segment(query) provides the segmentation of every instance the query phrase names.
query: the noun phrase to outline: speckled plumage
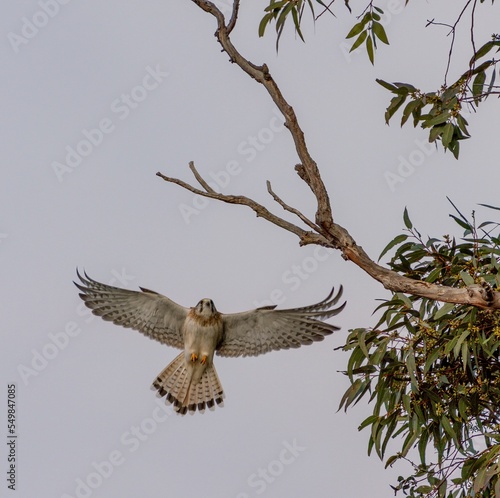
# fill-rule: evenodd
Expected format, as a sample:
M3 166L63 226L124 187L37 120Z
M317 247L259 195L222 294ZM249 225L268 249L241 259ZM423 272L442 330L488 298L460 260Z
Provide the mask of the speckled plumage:
M343 309L346 303L334 309L342 294L342 285L335 297L332 290L327 298L317 304L294 309L276 310L274 305L240 313L228 314L219 313L210 299L202 299L194 308L185 308L162 295L144 288L139 292L102 284L77 272L80 282L75 284L81 291L80 296L94 314L121 326L135 329L147 336L165 344L184 350L157 376L152 385L157 394L173 404L176 411L181 414L203 410L222 403L224 393L213 363L214 353L226 357L255 356L275 350L295 348L320 340L340 328L322 321L337 314Z

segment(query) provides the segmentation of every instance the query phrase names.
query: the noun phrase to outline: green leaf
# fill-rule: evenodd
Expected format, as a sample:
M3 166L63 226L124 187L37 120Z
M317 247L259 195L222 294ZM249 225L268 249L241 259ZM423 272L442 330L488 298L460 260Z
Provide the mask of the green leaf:
M434 362L440 357L442 353L440 349L439 348L435 350L427 357L423 372L424 376L430 369L432 365L433 366Z
M375 415L370 415L372 416L367 417L360 425L358 428L358 431L360 431L364 429L366 427L373 424L375 421L379 419L379 416Z
M460 114L459 113L456 117L457 123L460 129L465 135L469 136L469 134L467 128L468 123L466 119Z
M399 455L393 455L387 459L386 463L384 468L386 469L390 466L397 460L400 458Z
M496 78L496 70L494 70L493 69L492 74L488 88L486 92L485 98L487 98L492 92Z
M442 270L442 268L441 267L437 267L432 270L426 278L425 280L430 283L432 283L441 276Z
M366 48L369 59L372 64L373 66L374 64L374 50L373 41L371 36L368 36L366 40Z
M470 66L473 66L476 61L480 58L487 54L490 50L496 46L500 46L500 42L496 41L489 41L477 50L471 59L469 63Z
M265 15L264 15L259 25L258 32L259 37L261 37L264 35L266 27L270 23L274 16L274 14L273 13L269 13Z
M448 418L443 414L440 421L443 428L448 435L452 438L458 448L460 446L455 432Z
M343 405L346 411L348 407L352 402L362 387L362 383L361 379L356 379L352 385L347 389L340 401L338 409L339 411Z
M470 363L470 356L468 344L465 342L463 342L461 350L461 354L463 366L464 373L467 369L467 367Z
M407 94L402 94L404 95L399 95L391 99L390 105L388 107L385 113L385 116L386 124L388 124L390 119L399 108L405 101L407 96Z
M297 34L298 34L302 41L305 42L305 41L300 28L300 22L298 12L296 8L295 7L292 11L292 16Z
M282 1L275 2L271 2L269 6L264 9L267 12L272 12L274 11L276 13L290 1L286 0L280 0Z
M418 444L418 449L422 465L423 464L425 464L425 455L427 447L427 445L429 437L429 432L426 430L424 430L420 437Z
M474 79L472 87L472 96L473 94L475 104L478 105L482 99L483 88L485 83L486 75L485 71L482 71L478 73Z
M441 140L444 147L448 147L452 140L454 133L455 127L452 123L448 122L445 126L443 132Z
M447 314L454 309L455 305L454 303L446 303L434 314L433 319L435 320L439 320L439 319Z
M478 205L491 209L498 210L500 211L500 207L498 207L486 204L479 203Z
M392 241L388 243L379 256L378 261L387 253L390 249L406 240L409 236L405 234L401 234L397 236L392 240Z
M383 25L378 22L374 21L373 23L372 21L372 30L375 35L379 40L388 45L389 45L389 42L384 28Z
M450 214L449 216L455 220L457 224L458 224L463 228L467 230L471 230L472 227L471 226L468 222L464 222L464 221L455 216Z
M459 400L458 407L460 415L463 421L468 421L467 406L462 396Z
M459 272L459 274L463 282L468 286L472 285L475 283L473 277L466 271L463 270Z
M402 127L412 113L413 114L416 110L417 109L423 105L422 101L421 99L417 99L409 102L404 108L401 123Z
M403 215L404 225L405 223L406 228L411 229L413 228L413 226L408 214L407 208L405 207Z
M418 385L416 377L416 366L415 357L413 349L409 348L408 355L406 359L406 365L408 373L411 379L412 388L413 386L417 392L418 390Z
M463 331L455 345L453 349L453 351L455 358L457 358L459 354L462 343L470 334L470 330L466 330L464 331Z
M347 39L351 38L359 34L364 30L364 26L365 26L363 22L358 22L360 23L355 24L346 36L346 40Z
M432 127L439 124L445 123L450 117L451 116L450 111L446 111L439 114L439 115L432 118L424 121L422 125L422 126L427 127Z
M349 52L351 52L357 49L365 40L368 34L368 32L363 30L352 46Z
M380 79L376 79L376 82L388 90L394 93L397 89L397 87L385 81Z
M479 491L483 489L486 484L486 467L482 467L478 472L475 481L474 479L473 489L475 494L479 493Z
M433 142L442 135L442 133L444 129L444 125L438 125L433 127L432 127L429 134L429 142ZM423 123L421 127L425 127Z

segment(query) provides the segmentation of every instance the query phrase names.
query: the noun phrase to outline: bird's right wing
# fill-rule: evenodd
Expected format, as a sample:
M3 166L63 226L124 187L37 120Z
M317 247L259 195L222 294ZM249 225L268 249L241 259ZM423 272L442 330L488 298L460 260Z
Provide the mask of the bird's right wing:
M342 296L342 286L340 286L339 292L333 297L334 290L322 301L316 304L292 309L276 310L274 306L269 306L245 312L232 314L223 314L224 331L222 339L217 348L217 354L221 356L233 357L242 356L255 356L275 350L295 348L323 340L325 336L339 329L339 327L322 321L338 314L344 309L346 302L337 308L333 308Z
M92 279L84 272L85 278L76 270L81 283L74 283L81 290L80 296L92 313L106 320L127 328L132 328L139 331L145 335L160 342L180 349L184 349L184 340L182 334L182 326L189 310L181 306L164 296L153 291L141 288L141 292L123 289L103 284Z

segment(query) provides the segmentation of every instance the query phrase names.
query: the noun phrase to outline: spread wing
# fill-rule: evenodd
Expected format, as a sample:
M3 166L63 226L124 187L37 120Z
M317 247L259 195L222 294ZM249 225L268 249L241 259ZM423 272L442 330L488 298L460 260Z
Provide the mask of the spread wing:
M276 310L274 305L240 313L222 315L224 326L223 337L218 346L217 351L218 355L230 357L243 356L255 356L275 350L294 348L310 344L315 341L321 341L325 337L340 328L320 320L329 318L341 312L345 306L346 302L337 308L333 308L342 295L343 289L341 285L339 291L332 299L334 288L330 293L327 298L317 304L299 308L282 310Z
M80 291L80 296L92 313L116 324L128 328L132 328L155 340L180 349L184 349L184 341L181 329L189 310L177 304L166 297L153 291L141 288L142 292L123 289L103 284L92 279L84 272L85 277L81 276L77 269L77 274L82 284L74 282Z

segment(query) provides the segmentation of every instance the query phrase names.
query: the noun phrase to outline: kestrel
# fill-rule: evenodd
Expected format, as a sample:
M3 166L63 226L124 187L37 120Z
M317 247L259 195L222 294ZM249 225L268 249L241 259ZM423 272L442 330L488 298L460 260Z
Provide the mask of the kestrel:
M189 412L204 411L206 407L212 409L223 402L224 393L213 363L214 352L225 357L255 356L275 350L295 348L318 341L340 328L322 321L340 313L346 304L333 308L342 295L342 286L333 298L334 288L323 301L313 305L293 309L275 310L276 306L267 306L240 313L226 314L218 312L212 300L207 298L201 299L195 307L185 308L159 293L140 287L140 291L127 290L99 283L85 273L83 278L77 270L81 283L75 283L85 304L94 314L123 327L132 328L160 342L183 350L154 380L151 388L157 391L159 397L166 396L166 401L173 404L175 411L183 415Z

